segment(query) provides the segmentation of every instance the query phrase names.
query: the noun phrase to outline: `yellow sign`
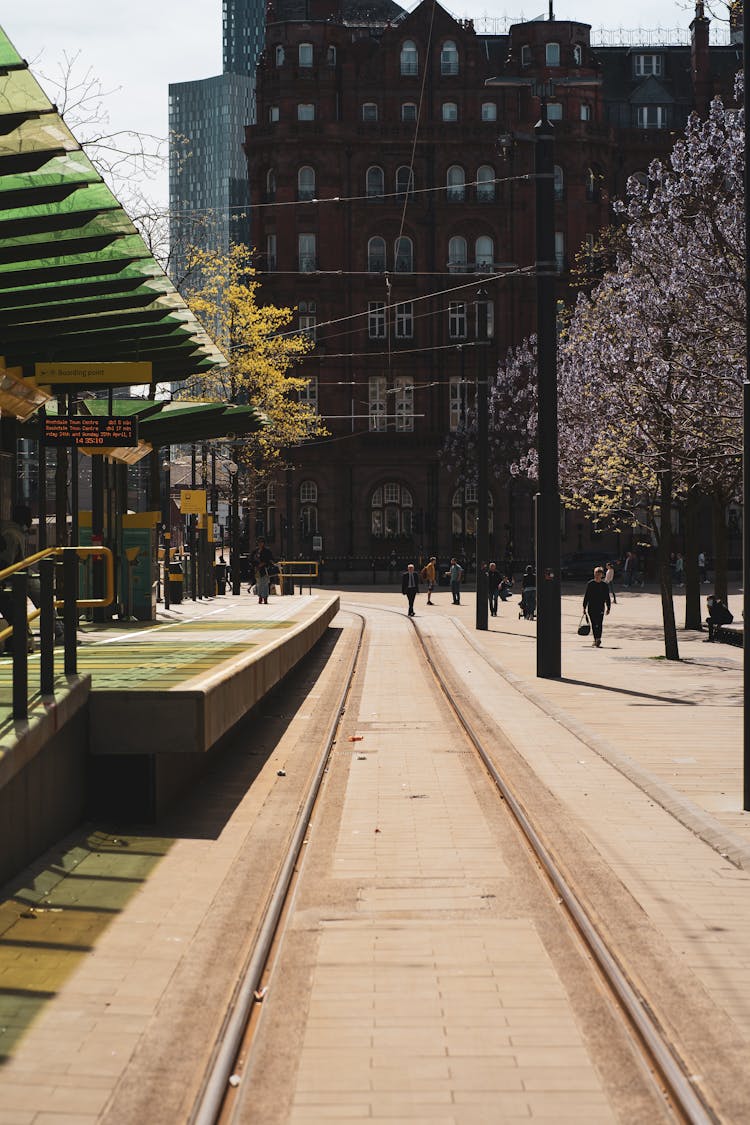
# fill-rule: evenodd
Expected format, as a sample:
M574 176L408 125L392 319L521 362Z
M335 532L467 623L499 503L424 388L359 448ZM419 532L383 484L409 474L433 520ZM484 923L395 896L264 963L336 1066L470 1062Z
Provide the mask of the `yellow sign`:
M138 385L152 382L152 362L103 362L99 363L82 362L78 363L35 363L35 378L42 385L66 384L92 386L125 385Z
M180 505L182 514L205 514L207 509L207 495L206 490L181 490L181 503Z
M198 529L207 529L207 542L212 543L214 542L214 518L212 514L205 513L198 516Z

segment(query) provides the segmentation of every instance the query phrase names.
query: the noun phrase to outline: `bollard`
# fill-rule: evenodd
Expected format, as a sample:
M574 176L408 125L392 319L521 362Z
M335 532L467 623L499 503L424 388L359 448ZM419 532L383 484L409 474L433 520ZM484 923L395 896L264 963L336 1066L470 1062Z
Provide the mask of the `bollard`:
M55 563L52 558L45 558L39 563L40 595L40 690L42 695L52 695L54 691L54 619L55 615L54 602L54 575Z
M64 636L64 670L66 675L77 675L77 604L78 584L78 556L75 550L66 550L63 555L63 587L64 607L63 614Z
M11 623L13 627L12 641L13 645L13 676L12 695L13 717L14 721L25 721L28 716L28 656L27 633L27 572L21 571L11 575Z

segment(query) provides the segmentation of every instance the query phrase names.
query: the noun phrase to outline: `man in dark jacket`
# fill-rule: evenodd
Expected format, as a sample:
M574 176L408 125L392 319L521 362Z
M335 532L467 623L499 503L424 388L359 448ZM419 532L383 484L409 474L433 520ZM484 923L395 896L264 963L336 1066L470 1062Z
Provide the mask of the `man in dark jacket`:
M416 595L419 591L419 577L415 570L414 563L409 563L406 571L402 575L402 593L407 596L408 604L408 616L414 616L414 602Z
M583 601L583 610L588 616L592 629L593 639L592 643L596 647L601 647L601 640L604 614L609 614L611 604L609 586L604 581L604 569L599 566L594 569L594 578L587 585Z

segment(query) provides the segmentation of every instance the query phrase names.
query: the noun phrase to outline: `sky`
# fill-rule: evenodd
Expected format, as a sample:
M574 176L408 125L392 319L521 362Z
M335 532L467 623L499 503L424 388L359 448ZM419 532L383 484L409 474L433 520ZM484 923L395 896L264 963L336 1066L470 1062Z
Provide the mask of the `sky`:
M168 83L206 78L221 72L221 0L103 0L0 0L0 25L37 74L55 74L63 57L78 55L78 72L82 75L89 67L109 93L106 102L111 126L166 137ZM555 18L591 23L594 28L617 29L688 27L695 6L687 0L555 0ZM548 0L530 0L493 7L480 0L446 0L443 6L460 18L491 16L530 19L548 13ZM143 185L146 196L166 205L166 169L152 184ZM403 0L403 7L414 8L414 0Z

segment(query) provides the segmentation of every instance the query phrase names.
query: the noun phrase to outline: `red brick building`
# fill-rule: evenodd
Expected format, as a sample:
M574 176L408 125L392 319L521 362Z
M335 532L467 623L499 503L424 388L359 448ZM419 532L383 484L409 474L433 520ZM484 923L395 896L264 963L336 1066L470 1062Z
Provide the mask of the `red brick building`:
M325 420L331 438L294 451L295 469L258 499L258 516L277 553L311 555L316 534L322 538L322 553L340 569L368 570L373 559L382 567L394 552L400 562L426 554L472 556L476 490L454 479L441 452L448 433L460 424L477 375L477 301L486 302L492 334L490 365L535 329L533 129L541 111L535 83L545 82L555 133L555 225L561 301L568 297L570 259L609 221L611 197L623 194L627 178L669 148L692 108L704 110L714 91L730 91L739 47L709 47L709 27L699 3L691 29L692 46L591 48L589 25L551 20L514 24L505 35L478 35L470 21L458 21L430 0L407 15L389 0L374 0L368 7L313 0L275 0L269 8L265 52L257 72L257 122L245 133L252 201L252 240L263 277L262 300L297 308L300 327L316 335L316 349L306 363L310 397ZM532 558L531 492L501 473L491 480L492 555ZM562 550L589 545L583 522L567 519Z

